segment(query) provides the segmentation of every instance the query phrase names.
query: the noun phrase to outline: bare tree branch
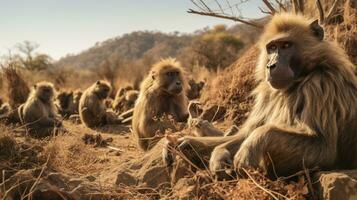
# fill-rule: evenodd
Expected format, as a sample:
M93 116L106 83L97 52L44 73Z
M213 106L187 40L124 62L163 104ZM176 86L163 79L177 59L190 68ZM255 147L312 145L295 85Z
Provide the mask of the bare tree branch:
M320 0L316 0L316 5L318 9L319 13L319 20L320 24L324 24L324 18L325 20L324 15L324 13L322 5Z
M286 12L287 10L287 9L283 4L281 1L277 0L274 1L279 5L279 9L281 10L281 9Z
M268 7L272 14L275 14L276 12L275 8L274 8L268 0L263 0L264 4Z
M215 0L216 3L220 9L222 13L223 14L224 14L224 10L223 10L221 5L220 4L217 0Z
M197 11L190 9L187 12L191 14L196 14L200 15L209 16L220 18L232 20L238 22L239 22L256 27L257 28L263 28L262 26L253 22L247 21L237 17L222 15L217 13L211 12L203 12Z
M263 10L260 6L259 9L262 13L272 15L274 14L269 11L267 11Z
M203 0L199 0L204 7L210 12L212 12L212 10L207 6Z

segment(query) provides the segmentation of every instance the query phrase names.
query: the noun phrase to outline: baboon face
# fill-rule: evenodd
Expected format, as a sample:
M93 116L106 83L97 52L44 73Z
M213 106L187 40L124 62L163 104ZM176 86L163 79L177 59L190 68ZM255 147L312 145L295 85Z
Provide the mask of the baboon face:
M101 81L97 81L95 84L95 88L94 91L97 96L101 99L106 99L109 95L111 88L107 83Z
M160 88L165 92L171 95L176 95L180 94L183 90L183 82L182 75L180 69L178 69L170 66L165 69L164 68L159 76L159 78Z
M45 102L48 102L52 100L54 96L54 92L55 94L53 87L49 85L41 85L39 86L35 85L34 88L36 90L36 94L38 97L40 99Z
M310 44L304 44L301 39L297 36L287 32L271 39L266 43L265 48L267 61L266 62L267 79L273 88L277 89L281 89L289 87L295 80L303 75L307 73L306 63L304 63L304 56L301 55L301 49L306 48L305 46ZM308 33L304 33L319 39L316 41L321 41L323 38L323 29L318 24L316 20L309 26L310 30L306 31Z

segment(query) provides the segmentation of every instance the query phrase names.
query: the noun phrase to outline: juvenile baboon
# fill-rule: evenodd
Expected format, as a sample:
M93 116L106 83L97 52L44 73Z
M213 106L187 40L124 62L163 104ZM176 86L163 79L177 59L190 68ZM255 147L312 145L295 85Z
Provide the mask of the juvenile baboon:
M137 100L134 110L132 124L133 132L138 142L139 147L145 151L153 147L158 140L154 137L156 133L163 133L168 129L176 130L176 128L172 121L168 120L162 119L163 116L171 116L175 122L184 122L188 119L187 104L187 98L184 92L186 88L186 81L183 74L183 70L179 62L172 58L168 58L154 64L148 76L143 81L141 85L139 98Z
M120 114L133 108L137 99L139 95L139 92L135 90L131 89L132 90L127 90L122 94L118 94L122 92L120 91L119 90L116 96L112 105L114 111Z
M39 82L33 86L32 90L28 98L25 103L20 106L18 110L21 122L26 126L28 133L34 137L44 137L49 136L54 133L57 129L62 126L61 121L57 118L56 109L54 103L55 90L52 83L46 82Z
M79 110L80 118L83 124L84 124L88 127L92 128L109 124L120 124L121 120L112 112L108 112L105 104L105 100L110 93L111 88L108 82L98 80L98 81L88 88L84 92L80 100L79 106Z
M196 99L200 97L201 90L202 90L205 84L205 82L201 81L197 83L192 79L190 79L189 82L189 88L187 92L187 96L189 100L191 100Z
M181 139L179 147L192 162L199 162L198 158L189 154L191 145L200 154L211 155L209 165L212 172L219 176L224 176L225 169L233 164L235 169L239 171L244 167L263 168L271 177L275 174L279 176L290 175L304 168L320 167L322 169L349 169L357 167L357 133L357 78L354 74L355 67L341 48L330 42L324 40L324 32L316 20L312 22L299 15L287 14L276 14L267 25L260 41L261 53L256 70L256 80L259 84L253 93L255 97L255 105L247 120L236 135L224 137L185 137Z
M61 92L57 95L55 104L57 108L59 113L64 119L68 119L71 115L78 115L79 106L79 102L82 94L82 92L78 90L74 91L76 92L70 91L63 91Z
M58 112L62 117L66 119L67 118L71 115L74 114L73 111L74 107L73 102L73 92L61 91L63 92L59 92L56 98L55 104L57 108Z

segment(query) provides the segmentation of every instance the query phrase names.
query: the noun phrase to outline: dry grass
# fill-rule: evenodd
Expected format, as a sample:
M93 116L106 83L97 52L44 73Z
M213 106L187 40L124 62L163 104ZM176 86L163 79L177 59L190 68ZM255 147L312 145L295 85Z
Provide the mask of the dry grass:
M27 84L23 78L18 68L14 66L8 66L4 68L3 69L3 73L7 84L6 85L7 99L8 100L11 107L14 108L18 107L20 105L25 102L30 92L30 90Z

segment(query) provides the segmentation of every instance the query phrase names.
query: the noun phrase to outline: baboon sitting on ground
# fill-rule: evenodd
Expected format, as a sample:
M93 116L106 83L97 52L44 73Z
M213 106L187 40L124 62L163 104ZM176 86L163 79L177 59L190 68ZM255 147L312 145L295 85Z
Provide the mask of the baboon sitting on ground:
M189 86L190 86L187 92L187 96L189 100L191 100L196 99L200 97L201 90L202 90L205 84L205 82L201 81L197 83L192 79L190 79L189 82Z
M178 148L195 164L206 167L208 163L202 163L199 157L210 156L209 165L210 170L219 177L229 177L226 173L232 167L239 172L245 167L261 168L265 170L270 177L279 176L289 176L305 168L338 169L351 169L357 167L357 78L354 73L355 67L349 60L343 50L333 43L324 40L324 31L317 21L312 22L299 15L287 14L276 14L267 25L260 41L261 53L256 70L256 79L258 85L254 92L255 104L250 115L238 133L233 136L221 137L184 137L179 141ZM170 164L173 157L169 155L164 159L168 159Z
M70 91L71 92L65 91L61 92L57 95L56 100L56 105L59 113L64 119L68 119L71 115L77 115L79 112L79 102L82 95L82 92L79 90L74 91L76 92Z
M139 92L135 90L131 89L132 90L128 90L123 93L122 91L118 91L114 100L113 104L113 109L116 113L120 114L129 110L133 108L137 99L139 95Z
M143 81L141 85L139 98L137 100L134 110L132 123L133 133L137 140L140 148L146 151L153 147L158 142L158 138L155 138L156 133L165 133L165 130L170 129L176 132L176 128L172 121L164 119L162 118L166 116L171 116L175 122L186 122L188 117L187 104L187 98L184 92L186 88L186 80L183 73L183 70L179 63L175 59L169 58L154 64L148 76Z
M108 82L98 80L98 81L91 86L87 89L85 91L82 96L80 100L79 107L79 112L82 123L91 128L102 126L108 124L120 124L121 120L112 112L108 112L104 101L109 96L111 88Z
M54 103L55 90L52 83L46 82L39 82L33 86L32 90L28 98L25 103L20 106L18 110L21 122L25 125L27 131L31 136L39 138L49 136L57 132L58 128L62 126L62 122L58 118L56 113L56 109Z

